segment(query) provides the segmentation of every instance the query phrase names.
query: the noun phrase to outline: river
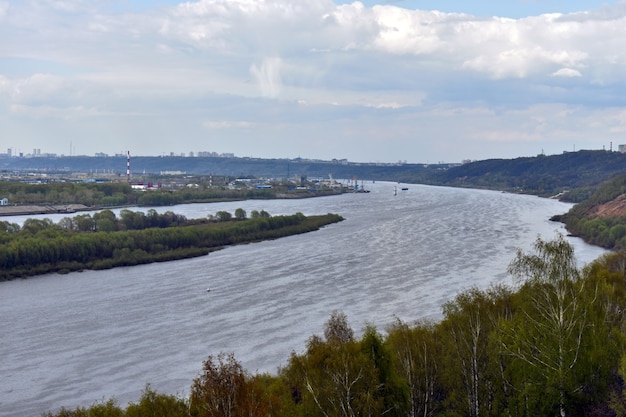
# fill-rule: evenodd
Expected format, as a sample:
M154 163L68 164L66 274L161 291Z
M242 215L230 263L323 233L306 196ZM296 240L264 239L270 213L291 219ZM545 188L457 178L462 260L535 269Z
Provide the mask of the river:
M38 416L44 411L89 404L115 397L121 406L138 399L147 382L160 392L186 395L206 356L229 351L251 372L274 372L288 361L290 351L303 352L308 337L322 333L324 324L333 310L344 311L357 334L369 322L382 331L396 317L406 321L441 318L441 305L472 285L483 289L494 283L513 284L506 270L518 247L529 252L537 236L550 240L557 232L565 233L562 225L548 220L552 215L566 212L571 205L548 199L489 191L412 185L404 192L394 183L365 184L372 192L297 200L277 200L183 205L156 209L160 212L170 210L196 219L223 210L267 210L271 215L340 213L346 220L311 233L276 240L231 247L199 258L103 271L89 271L60 275L49 275L0 283L0 416ZM570 237L580 267L601 255L605 251ZM21 223L24 217L3 219ZM57 221L63 216L45 216Z

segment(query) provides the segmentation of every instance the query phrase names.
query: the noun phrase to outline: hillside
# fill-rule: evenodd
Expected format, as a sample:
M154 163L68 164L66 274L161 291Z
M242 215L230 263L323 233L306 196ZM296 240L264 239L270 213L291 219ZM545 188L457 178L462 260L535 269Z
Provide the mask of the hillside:
M606 181L598 187L591 197L576 205L566 214L553 217L554 220L563 222L570 233L579 236L589 243L598 245L609 249L622 250L626 249L626 174L622 174L610 180Z
M626 155L621 153L601 151L580 151L559 155L518 158L510 160L498 159L479 161L451 168L447 170L438 172L436 176L432 177L433 183L439 185L497 189L546 196L554 196L569 190L568 194L564 199L573 202L582 201L592 195L593 191L599 184L620 174L626 172Z
M589 213L592 217L605 218L626 218L626 194L621 194L613 200L596 206Z
M330 175L334 178L401 182L460 187L495 189L546 196L560 195L567 190L565 199L572 202L578 202L590 197L598 185L624 172L626 168L626 154L603 151L578 151L559 155L483 160L460 165L450 164L397 164L357 163L341 161L325 161L301 159L222 158L216 157L133 157L131 161L131 174L152 174L159 175L166 172L176 172L193 175L246 176L280 178L307 176L311 178L326 178ZM26 172L83 172L95 177L109 172L124 178L126 172L126 157L98 157L74 156L70 157L0 158L0 170L10 173L15 171Z

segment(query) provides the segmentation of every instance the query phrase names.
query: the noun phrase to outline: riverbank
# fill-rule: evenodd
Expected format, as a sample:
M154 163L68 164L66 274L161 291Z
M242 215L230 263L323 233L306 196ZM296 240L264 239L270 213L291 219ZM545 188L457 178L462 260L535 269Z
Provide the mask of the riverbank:
M41 205L14 205L0 206L0 216L6 216L29 215L42 214L75 213L81 211L93 210L93 208L82 204L45 204Z
M54 214L70 214L83 211L88 211L129 207L164 206L170 206L178 204L211 203L242 201L249 199L258 199L262 200L271 199L301 199L318 197L339 195L350 191L347 190L338 189L340 190L318 190L314 192L310 190L300 190L281 193L277 193L272 197L237 196L206 198L195 198L175 203L169 202L165 204L150 204L146 203L124 204L120 204L103 206L98 204L94 205L82 204L57 204L53 203L35 204L17 204L0 206L0 217Z

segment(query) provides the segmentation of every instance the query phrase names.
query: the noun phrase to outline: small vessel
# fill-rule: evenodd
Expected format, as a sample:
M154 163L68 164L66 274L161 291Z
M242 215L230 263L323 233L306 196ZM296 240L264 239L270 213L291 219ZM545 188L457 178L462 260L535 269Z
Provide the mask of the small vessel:
M403 191L407 191L408 189L408 187L402 187L401 190Z

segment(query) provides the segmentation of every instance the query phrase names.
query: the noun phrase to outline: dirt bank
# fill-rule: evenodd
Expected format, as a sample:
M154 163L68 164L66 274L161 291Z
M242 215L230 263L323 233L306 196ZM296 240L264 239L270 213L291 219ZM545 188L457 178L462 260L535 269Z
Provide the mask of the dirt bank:
M68 214L91 209L90 207L80 204L53 205L50 204L46 205L14 205L0 206L0 216L30 215L39 214L68 213Z

